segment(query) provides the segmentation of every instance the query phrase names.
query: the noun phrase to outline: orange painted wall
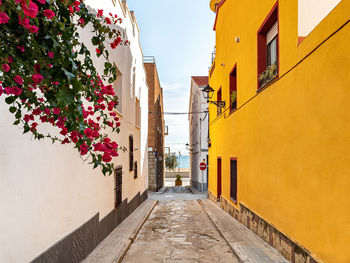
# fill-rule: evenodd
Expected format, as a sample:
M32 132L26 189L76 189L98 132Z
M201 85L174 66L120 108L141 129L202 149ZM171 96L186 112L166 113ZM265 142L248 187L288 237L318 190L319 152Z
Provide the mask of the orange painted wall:
M230 157L238 157L238 202L243 204L297 243L309 250L316 259L326 262L350 262L350 254L347 248L350 237L350 153L350 23L345 24L350 18L350 1L344 0L298 45L298 10L297 1L287 0L279 1L279 79L260 92L257 92L257 31L276 1L272 0L233 1L227 0L220 8L216 26L216 48L215 69L210 79L210 86L217 90L222 86L222 95L228 107L229 95L229 73L237 62L237 110L229 115L229 109L217 117L215 105L210 104L210 137L212 144L209 150L209 191L216 195L217 190L216 165L218 156L222 156L222 196L230 201L230 178L229 163ZM239 44L234 41L235 37L240 37Z

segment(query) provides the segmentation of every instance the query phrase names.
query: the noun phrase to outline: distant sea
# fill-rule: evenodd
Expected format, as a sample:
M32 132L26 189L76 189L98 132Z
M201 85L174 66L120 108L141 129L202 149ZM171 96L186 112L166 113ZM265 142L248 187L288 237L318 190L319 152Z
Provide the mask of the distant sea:
M189 168L189 159L190 161L189 155L180 155L180 159L179 161L179 157L177 154L176 158L177 156L177 160L179 164L179 168Z

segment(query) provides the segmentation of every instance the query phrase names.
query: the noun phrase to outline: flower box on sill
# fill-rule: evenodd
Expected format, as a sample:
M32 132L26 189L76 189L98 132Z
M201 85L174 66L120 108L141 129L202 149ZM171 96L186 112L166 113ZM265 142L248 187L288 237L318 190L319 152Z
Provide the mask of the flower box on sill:
M259 73L259 81L260 85L259 89L260 89L276 78L278 74L278 68L277 63L274 63L266 68L260 75Z

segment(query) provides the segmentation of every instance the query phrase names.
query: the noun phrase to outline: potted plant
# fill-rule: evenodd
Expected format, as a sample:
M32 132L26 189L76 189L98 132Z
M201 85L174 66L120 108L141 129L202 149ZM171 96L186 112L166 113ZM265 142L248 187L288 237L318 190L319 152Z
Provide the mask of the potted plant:
M236 100L237 96L237 92L234 90L233 90L230 95L231 109L232 110L236 108L237 106Z
M265 71L264 71L260 74L259 75L260 86L262 87L264 86L276 77L278 73L278 68L277 63L274 63L266 68Z
M179 175L180 174L176 175L175 186L182 186L182 179L181 181L182 177Z

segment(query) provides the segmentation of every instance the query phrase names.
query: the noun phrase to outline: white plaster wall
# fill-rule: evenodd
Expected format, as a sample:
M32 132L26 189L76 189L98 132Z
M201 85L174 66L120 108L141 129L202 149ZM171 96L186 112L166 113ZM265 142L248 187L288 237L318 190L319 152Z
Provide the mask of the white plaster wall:
M306 36L326 17L342 0L298 0L298 36Z
M190 163L191 179L196 181L200 183L207 183L207 171L205 170L202 176L202 172L199 168L199 164L206 158L208 147L207 139L208 131L208 116L204 113L199 114L194 114L189 116L190 147L193 151L190 151ZM208 105L202 94L201 90L193 80L191 80L190 105L189 110L192 112L202 112L207 111Z
M21 130L11 124L14 120L2 96L0 100L0 152L0 257L0 262L27 262L33 259L66 235L78 228L96 214L100 213L100 220L114 208L114 176L105 176L97 169L93 170L91 165L81 159L78 152L70 145L51 144L48 140L40 141L32 140L29 134L23 135ZM123 95L128 93L131 83L130 73L133 65L137 68L137 89L136 96L140 97L141 113L141 128L135 128L135 98L123 96L123 115L121 119L121 134L108 134L121 145L128 146L128 137L131 132L134 136L135 154L135 160L138 160L139 178L134 179L133 174L129 172L128 152L120 152L120 156L114 160L116 165L123 164L123 199L128 198L129 202L140 190L141 194L147 187L147 155L148 109L148 93L142 61L142 52L139 45L137 32L137 42L129 38L133 43L128 47L118 47L111 55L112 60L116 63L122 74ZM86 3L122 15L124 20L123 26L130 32L131 19L128 15L124 16L121 5L114 7L111 1L107 0L96 1L90 0ZM87 29L80 35L89 44L90 38ZM104 61L95 58L98 70L102 70Z
M100 212L100 219L110 212L114 206L114 176L104 177L100 171L91 169L91 165L81 160L78 152L69 145L52 144L47 140L41 142L32 140L29 134L23 135L21 130L12 125L14 119L2 97L0 101L0 152L0 234L0 262L28 262L48 248L54 243L80 226L96 214Z
M90 0L84 2L93 9L103 9L106 16L110 12L117 15L123 19L123 23L117 27L131 43L126 47L119 47L115 50L109 49L112 60L115 61L122 74L122 84L123 92L122 103L121 128L120 134L116 135L117 141L120 145L128 147L128 138L131 133L134 137L134 160L138 162L138 178L135 180L133 172L129 172L129 156L128 152L121 152L116 165L123 165L123 199L128 198L129 201L140 191L142 192L147 189L148 183L147 179L148 165L148 157L147 153L148 143L148 87L146 81L146 75L143 63L143 56L139 38L139 32L137 24L127 6L126 2L116 0L115 6L111 0L104 0L100 1ZM140 99L141 115L141 127L136 127L136 98ZM133 70L135 67L135 90L133 93ZM105 62L101 59L101 68ZM127 60L127 65L124 64Z

